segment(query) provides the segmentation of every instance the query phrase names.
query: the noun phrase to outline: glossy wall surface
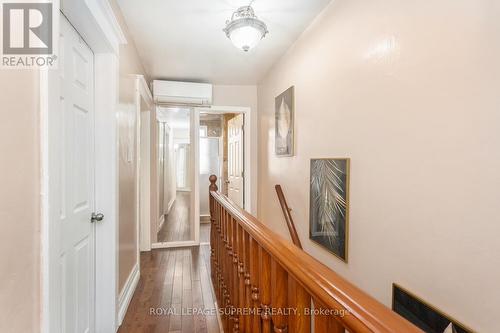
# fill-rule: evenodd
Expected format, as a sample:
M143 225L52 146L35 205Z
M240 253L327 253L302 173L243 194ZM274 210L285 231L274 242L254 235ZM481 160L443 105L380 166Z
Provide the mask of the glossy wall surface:
M120 98L118 108L118 144L119 204L119 290L122 290L130 273L137 261L137 241L138 237L137 232L137 191L138 191L136 179L137 161L137 151L136 147L137 139L136 131L137 121L137 110L135 102L135 79L123 77L120 80Z
M287 231L274 188L274 184L281 184L292 212L304 249L388 306L391 302L391 283L396 282L479 332L498 332L500 304L498 284L500 280L500 215L498 209L500 194L500 38L500 2L487 0L398 1L394 0L337 0L332 2L258 86L259 112L259 218L288 238ZM310 158L351 157L350 198L349 262L345 264L309 240L309 168ZM296 110L295 119L295 157L278 159L274 153L274 98L294 84Z
M120 46L119 68L120 74L119 88L120 92L119 97L118 123L119 143L119 253L119 292L120 294L133 268L137 262L137 237L136 204L136 180L135 176L136 168L135 159L136 155L135 142L136 138L135 131L136 122L134 93L135 89L134 81L128 75L144 75L145 73L137 53L134 42L130 36L121 12L116 2L112 0L110 3L127 39L127 44Z

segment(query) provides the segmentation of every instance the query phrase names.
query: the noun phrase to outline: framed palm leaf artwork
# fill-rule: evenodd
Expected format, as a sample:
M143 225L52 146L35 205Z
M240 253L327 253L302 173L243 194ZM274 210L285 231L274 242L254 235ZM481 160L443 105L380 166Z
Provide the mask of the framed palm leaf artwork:
M333 158L329 159L311 159L310 168L310 239L319 244L347 263L348 224L349 208L349 174L350 160L347 158Z
M292 86L275 98L275 154L278 156L293 156L294 132L294 87Z

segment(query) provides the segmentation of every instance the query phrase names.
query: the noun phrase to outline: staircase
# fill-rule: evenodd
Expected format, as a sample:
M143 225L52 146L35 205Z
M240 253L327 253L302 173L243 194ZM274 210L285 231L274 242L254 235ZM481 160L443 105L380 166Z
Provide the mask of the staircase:
M299 247L277 235L261 222L231 202L228 198L217 191L216 178L213 174L210 178L211 248L211 275L225 332L303 333L316 332L338 333L343 332L388 332L401 333L422 331L306 253Z

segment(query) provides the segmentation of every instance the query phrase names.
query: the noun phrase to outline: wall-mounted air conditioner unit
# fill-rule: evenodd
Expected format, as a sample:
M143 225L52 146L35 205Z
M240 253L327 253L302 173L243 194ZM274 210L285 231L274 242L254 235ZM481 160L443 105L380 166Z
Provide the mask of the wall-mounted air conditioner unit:
M153 80L153 94L155 102L160 104L185 105L183 104L194 105L212 105L212 84L196 83L172 81Z

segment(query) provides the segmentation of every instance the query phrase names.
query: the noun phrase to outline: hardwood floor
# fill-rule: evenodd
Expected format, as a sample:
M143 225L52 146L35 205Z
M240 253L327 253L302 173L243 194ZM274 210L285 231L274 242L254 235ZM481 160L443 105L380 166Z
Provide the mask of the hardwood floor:
M191 192L178 191L176 195L175 201L161 228L158 233L158 242L172 242L193 240L193 236L191 235L190 210L190 198Z
M162 333L171 333L220 332L214 303L215 297L213 293L210 276L210 253L209 246L203 245L198 247L171 249L159 249L149 252L141 253L141 278L130 304L119 333L137 333L141 332Z

